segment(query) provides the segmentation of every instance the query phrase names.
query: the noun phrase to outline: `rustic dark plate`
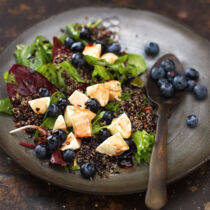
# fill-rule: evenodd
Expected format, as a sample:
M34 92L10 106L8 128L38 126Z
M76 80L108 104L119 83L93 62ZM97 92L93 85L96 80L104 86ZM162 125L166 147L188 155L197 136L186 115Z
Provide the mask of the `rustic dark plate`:
M144 44L148 41L152 40L160 44L160 51L159 57L166 53L172 53L176 55L185 67L193 67L199 70L201 74L200 83L206 85L210 91L210 43L183 26L159 15L144 11L127 9L95 8L82 8L63 13L50 18L31 28L25 32L9 45L9 47L0 55L1 75L8 70L15 61L13 54L16 44L23 43L28 44L34 39L36 35L44 35L50 39L55 35L60 35L60 28L71 22L87 22L84 17L88 16L90 20L105 19L104 24L119 33L119 37L123 48L127 47L128 51L144 55L143 50ZM8 135L9 130L13 129L13 125L12 118L1 114L0 119L1 124L0 129L0 145L11 157L23 167L35 175L47 181L72 190L92 193L115 194L126 194L141 191L145 189L147 185L148 175L148 166L143 164L130 171L124 171L118 175L113 175L106 179L101 179L97 177L92 182L82 179L79 174L70 174L62 171L49 168L48 163L40 161L34 156L32 151L19 146L19 141L23 139L23 134L16 136ZM171 118L169 119L168 168L168 183L180 178L189 173L210 157L210 97L201 102L195 101L193 96L188 93L183 102L173 109ZM195 129L188 128L185 123L185 119L190 114L196 114L199 119L199 126ZM1 89L0 98L7 97L5 85L2 75L0 81ZM145 58L149 69L155 61L155 59Z

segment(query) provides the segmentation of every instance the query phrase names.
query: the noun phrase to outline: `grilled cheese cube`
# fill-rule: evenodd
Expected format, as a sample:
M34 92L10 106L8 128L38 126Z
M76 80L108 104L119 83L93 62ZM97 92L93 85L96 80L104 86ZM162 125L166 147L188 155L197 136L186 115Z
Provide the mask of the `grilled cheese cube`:
M107 139L103 142L96 148L96 152L103 153L101 154L106 154L110 156L116 156L120 155L127 150L129 150L129 147L125 141L120 134L121 133L117 133Z
M75 114L71 117L71 121L73 126L75 136L81 138L85 137L89 137L92 136L92 130L91 121L90 121L87 113L81 112L79 112Z
M106 88L105 88L104 84L97 84L95 85L94 85L87 87L86 92L87 90L87 94L90 98L94 98L97 99L101 106L103 107L108 103L109 99L109 90Z
M89 120L91 121L95 118L96 114L87 109L81 107L75 106L69 106L71 105L67 106L64 113L64 117L67 127L71 127L72 125L71 121L71 117L75 114L79 112L83 112L88 114Z
M120 99L122 91L120 82L116 80L112 80L110 81L104 83L104 84L107 89L109 89L110 93L109 100L116 100L120 101Z
M88 96L87 96L81 92L77 90L75 91L74 91L70 97L68 99L71 104L77 106L85 107L85 104L88 100L89 99Z
M129 138L131 135L132 127L131 129L131 124L130 120L124 112L123 114L118 117L119 118L114 119L110 125L109 124L108 128L112 134L118 133L119 132L122 137L125 138Z
M59 115L55 122L53 129L53 132L58 129L62 129L62 130L66 131L66 124L62 115Z
M86 45L85 49L84 47L83 54L85 55L94 56L92 57L100 58L101 54L101 44L89 44L87 45Z
M118 59L118 56L113 53L109 52L104 54L101 56L101 59L103 59L112 64Z
M60 149L62 151L70 149L75 150L79 149L81 146L81 142L78 138L77 140L76 138L72 132L67 136L67 138L65 142L64 142Z
M33 111L37 114L44 114L47 110L50 104L50 97L44 97L40 98L28 101L29 104Z

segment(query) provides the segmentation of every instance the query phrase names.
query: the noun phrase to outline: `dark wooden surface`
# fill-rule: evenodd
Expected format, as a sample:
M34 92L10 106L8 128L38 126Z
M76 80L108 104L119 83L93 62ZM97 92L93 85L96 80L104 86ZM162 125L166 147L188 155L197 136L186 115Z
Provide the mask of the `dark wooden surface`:
M45 19L50 16L72 8L84 6L110 6L131 7L153 11L169 17L177 21L186 25L204 37L210 40L210 0L178 0L174 1L166 0L108 0L104 1L100 0L76 0L35 0L31 1L25 0L0 0L0 52L14 39L25 30L41 20ZM126 209L132 210L137 209L143 210L146 209L144 202L144 193L124 196L105 196L81 194L62 189L44 182L34 177L19 166L12 160L0 149L0 210L15 209L79 209L100 209L104 210L113 209L119 210ZM169 201L164 209L171 210L202 210L200 209L210 210L210 161L203 165L189 176L168 186L168 197Z

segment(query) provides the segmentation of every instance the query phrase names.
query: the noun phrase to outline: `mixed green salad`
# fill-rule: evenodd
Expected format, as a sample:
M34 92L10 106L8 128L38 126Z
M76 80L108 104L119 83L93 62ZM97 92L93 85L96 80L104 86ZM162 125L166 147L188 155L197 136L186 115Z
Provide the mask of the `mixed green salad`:
M94 177L96 173L102 177L107 177L111 173L119 173L121 168L137 167L142 161L149 163L155 135L156 119L153 106L147 98L143 82L140 77L146 70L146 64L143 57L139 55L123 51L118 41L114 41L116 34L104 27L102 19L86 24L75 23L67 25L61 37L53 37L52 43L45 37L38 35L30 45L21 44L17 45L14 54L17 62L3 75L7 86L8 97L0 100L0 112L10 115L13 115L16 129L9 132L12 134L24 130L33 138L33 143L21 142L20 144L34 150L36 157L40 159L49 159L50 166L59 165L67 171L79 170L84 178L90 179Z

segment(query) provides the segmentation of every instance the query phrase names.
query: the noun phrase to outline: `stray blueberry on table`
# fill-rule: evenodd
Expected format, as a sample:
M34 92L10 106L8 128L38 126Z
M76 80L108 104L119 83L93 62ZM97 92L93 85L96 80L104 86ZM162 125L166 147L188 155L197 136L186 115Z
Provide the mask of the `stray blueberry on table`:
M64 46L65 44L66 48L71 49L72 44L76 41L71 37L67 37L64 41Z
M176 69L176 67L174 61L168 58L166 59L164 59L161 63L162 68L166 71L175 71Z
M107 51L110 52L114 53L115 54L119 54L121 50L121 46L119 44L114 43L110 44L107 48Z
M189 68L185 70L185 75L186 79L197 80L198 79L200 75L198 71L192 68Z
M101 142L105 140L111 136L111 135L110 131L106 128L102 128L99 132L99 138Z
M58 117L61 113L57 105L55 104L51 104L48 109L48 111L47 115L50 117Z
M49 96L49 92L48 89L44 88L40 88L38 92L40 97L45 97Z
M67 136L66 132L64 130L60 129L56 129L53 133L53 136L57 137L60 141L61 144L66 140Z
M186 90L190 92L192 92L196 84L196 81L194 80L188 80L187 82L187 86Z
M167 80L172 83L173 83L174 77L178 75L176 71L168 71L166 74Z
M176 90L182 90L186 88L187 86L187 81L184 76L176 76L173 81L173 85Z
M159 53L159 47L157 43L153 42L148 42L145 46L144 50L146 54L146 55L154 57L155 56Z
M85 65L86 62L83 54L78 52L76 54L75 52L72 56L72 60L71 61L73 65L77 68L79 68Z
M165 78L160 78L162 79L159 79L157 83L160 88L162 86L160 85L164 85L163 84L168 82L169 81Z
M62 152L62 153L64 161L69 162L67 163L72 162L73 162L76 156L76 154L74 150L69 149Z
M86 108L95 113L97 113L100 108L100 104L97 99L91 98L92 99L88 99L88 100L85 105L86 105Z
M195 86L193 90L193 93L196 99L199 100L204 100L208 95L208 91L206 87L206 86L198 84L196 85Z
M172 84L168 82L169 83L165 83L161 85L160 90L160 94L164 97L168 98L173 96L175 92L174 88Z
M90 40L91 38L91 32L89 28L85 27L83 27L80 32L80 39L86 40Z
M198 124L198 119L196 115L189 115L186 120L187 125L191 128L195 128Z
M45 146L41 145L38 145L36 146L34 151L37 158L42 159L46 158L47 156L47 150Z
M96 174L96 170L94 165L90 163L86 163L82 164L80 168L80 172L83 177L87 179L94 178L95 174Z
M105 120L107 125L110 124L115 117L113 113L114 112L109 111L106 111L103 116L104 121Z
M72 44L71 49L72 52L82 52L84 48L84 46L82 42L76 42Z
M165 70L160 66L156 67L154 67L151 72L151 75L154 80L158 80L165 77Z

